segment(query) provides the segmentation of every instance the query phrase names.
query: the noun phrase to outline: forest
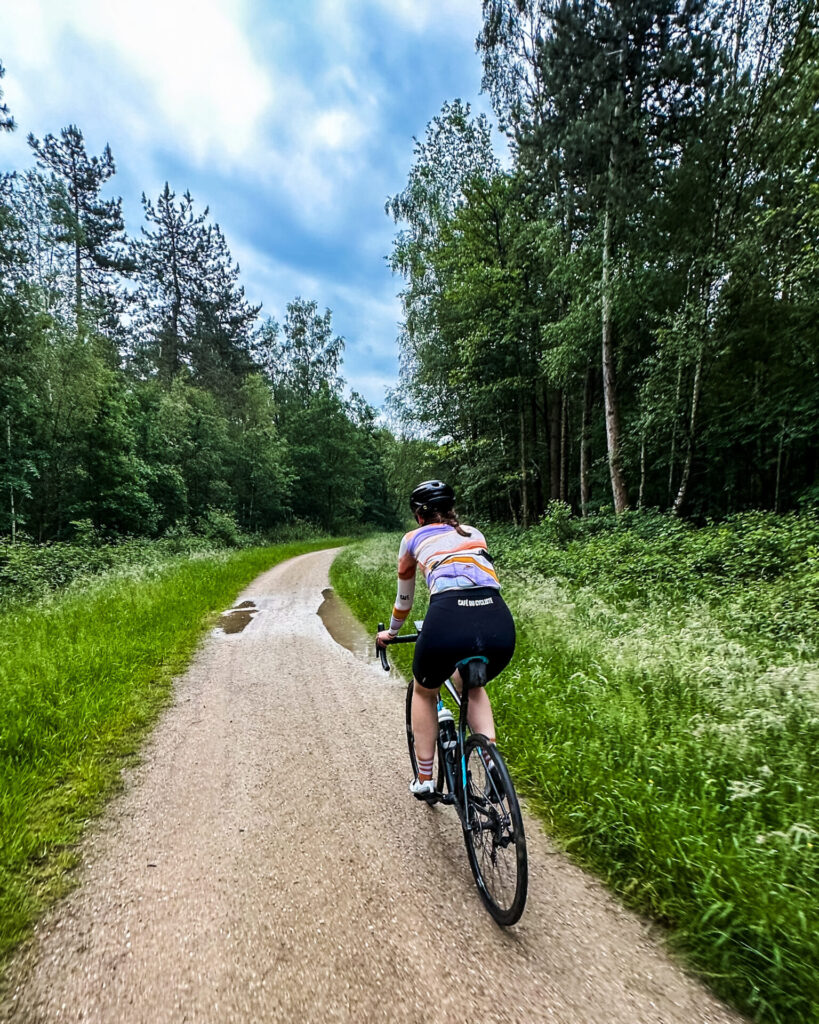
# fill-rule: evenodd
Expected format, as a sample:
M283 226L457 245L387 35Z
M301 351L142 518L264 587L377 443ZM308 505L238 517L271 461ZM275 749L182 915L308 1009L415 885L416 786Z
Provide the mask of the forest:
M490 120L457 100L446 104L418 142L407 184L387 205L400 228L390 259L405 281L400 403L407 421L432 440L473 507L526 527L556 498L578 511L655 507L698 520L753 508L791 510L816 500L819 445L819 257L819 166L819 41L815 0L640 0L626 1L485 0L479 45L484 86L511 149L508 165L496 158Z
M111 181L117 168L111 149L89 154L81 129L71 124L41 139L29 136L33 167L0 179L0 535L42 543L90 530L103 537L162 536L175 531L257 533L299 523L305 531L399 526L404 493L420 475L446 474L470 512L527 527L556 499L583 515L602 509L657 508L700 522L753 508L781 511L811 508L819 495L819 185L819 53L816 0L638 0L631 2L485 0L477 54L509 159L499 158L491 121L459 100L447 101L417 142L406 185L385 204L398 227L389 263L403 281L400 380L387 401L398 437L340 377L344 342L315 301L295 297L279 323L247 298L224 235L205 207L167 183L158 196L143 196L144 223L129 235ZM3 104L0 129L15 130L13 113Z
M300 296L289 302L282 322L266 317L246 297L223 232L188 192L177 193L168 183L157 197L143 196L144 222L135 236L126 234L121 198L108 195L117 164L108 145L99 155L89 153L80 127L72 124L42 139L28 136L34 165L28 172L0 177L0 494L0 534L14 542L166 535L189 531L223 539L289 526L302 533L358 523L365 516L374 526L395 525L395 512L388 509L382 464L391 439L377 424L375 411L355 392L347 393L340 372L345 341L334 332L331 312ZM13 131L15 122L4 105L0 127Z

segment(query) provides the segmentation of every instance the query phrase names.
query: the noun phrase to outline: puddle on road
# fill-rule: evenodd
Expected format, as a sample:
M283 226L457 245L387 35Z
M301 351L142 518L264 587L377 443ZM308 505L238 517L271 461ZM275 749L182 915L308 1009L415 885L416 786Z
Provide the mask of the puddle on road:
M251 620L258 609L252 601L244 601L237 607L221 614L217 627L227 634L234 634L243 631Z
M375 658L374 637L369 635L347 606L336 594L332 587L322 590L323 601L317 612L328 631L335 641L365 661L371 661Z

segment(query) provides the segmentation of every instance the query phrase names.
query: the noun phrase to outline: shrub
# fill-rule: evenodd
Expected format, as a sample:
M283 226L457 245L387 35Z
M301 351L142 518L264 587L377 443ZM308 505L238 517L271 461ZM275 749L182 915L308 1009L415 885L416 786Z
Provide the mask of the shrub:
M239 526L233 513L209 505L204 514L196 522L196 533L208 539L229 547L238 547L242 546L243 538Z

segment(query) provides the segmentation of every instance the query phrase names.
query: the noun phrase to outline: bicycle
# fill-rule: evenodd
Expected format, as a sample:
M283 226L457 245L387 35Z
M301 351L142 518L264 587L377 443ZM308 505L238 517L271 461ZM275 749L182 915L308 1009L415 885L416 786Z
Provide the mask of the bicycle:
M515 924L523 914L528 888L528 866L525 835L519 802L506 765L496 746L482 734L472 733L467 724L469 690L486 683L487 659L478 654L461 660L457 666L463 682L462 695L449 678L444 685L459 710L457 729L452 714L438 695L439 730L435 758L437 769L436 793L422 799L430 805L441 803L454 806L461 822L469 862L481 899L494 920L505 927ZM413 684L410 680L406 700L406 728L410 760L416 780L418 773L411 719ZM415 643L419 637L419 632L393 638L388 644ZM385 647L376 647L385 671L390 670ZM421 631L422 622L415 622L416 630ZM379 623L379 633L386 627Z

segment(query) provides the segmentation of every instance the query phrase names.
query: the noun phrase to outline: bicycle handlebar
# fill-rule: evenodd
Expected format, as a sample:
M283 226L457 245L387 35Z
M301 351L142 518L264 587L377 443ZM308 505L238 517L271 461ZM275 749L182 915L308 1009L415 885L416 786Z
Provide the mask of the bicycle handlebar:
M419 634L415 633L395 637L385 642L389 645L396 644L414 643L418 640ZM376 645L376 649L381 661L382 668L386 671L390 671L390 666L387 657L386 646L380 646ZM378 623L378 632L382 632L386 628L384 623Z

